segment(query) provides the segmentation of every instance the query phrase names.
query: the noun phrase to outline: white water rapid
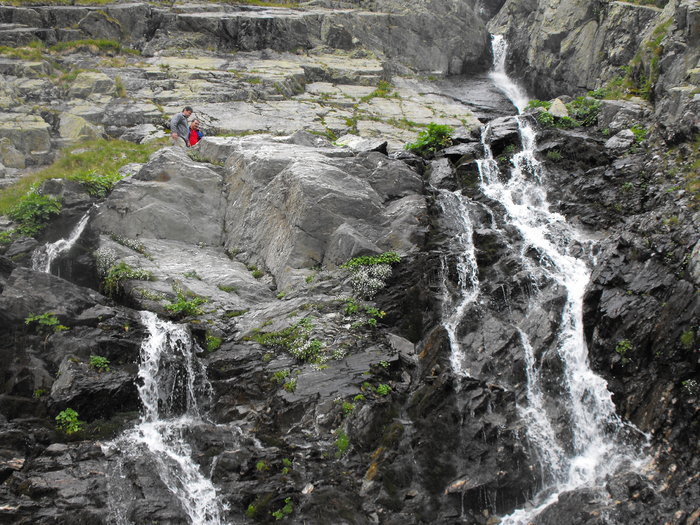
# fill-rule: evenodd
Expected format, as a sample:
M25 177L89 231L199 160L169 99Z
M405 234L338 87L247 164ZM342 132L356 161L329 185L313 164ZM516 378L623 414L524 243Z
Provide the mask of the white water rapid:
M127 516L129 507L133 502L134 495L129 493L130 483L120 483L128 469L140 470L138 476L157 476L179 502L185 515L179 517L193 525L224 525L219 498L212 482L200 472L186 439L188 432L202 422L199 402L211 396L211 388L201 364L194 355L195 344L184 326L161 320L153 312L141 312L141 318L150 335L142 342L139 375L141 383L138 388L143 410L140 423L104 447L107 453L120 455L116 470L110 478L110 517L115 524L124 525L133 523ZM144 465L153 470L143 472Z
M526 117L517 115L522 150L513 156L509 173L501 173L491 151L489 140L491 130L488 125L482 131L484 158L478 161L481 193L503 206L505 222L518 233L522 243L519 253L523 267L540 282L548 282L565 291L566 297L554 346L564 371L555 380L562 389L555 394L548 393L543 377L542 352L533 350L524 322L514 322L524 356L526 384L526 404L517 408L526 425L528 440L540 463L542 486L528 506L502 518L502 525L526 525L564 491L580 487L601 487L607 475L626 467L641 468L642 461L621 440L628 429L618 417L605 381L591 370L583 330L582 312L584 292L591 275L585 262L569 254L569 247L583 244L578 234L560 214L550 211L545 188L540 184L546 175L535 156L536 136ZM479 300L478 271L471 238L473 229L469 214L468 199L457 192L443 191L438 200L448 222L462 226L462 234L453 236L454 251L463 250L455 266L462 291L452 291L445 285L443 321L451 342L453 370L460 375L469 375L468 360L458 341L456 330L468 306ZM526 94L505 73L506 41L500 36L493 36L494 69L490 75L494 83L522 113L528 101ZM544 308L535 285L527 312L535 312ZM567 432L557 434L555 428L561 424L562 414L570 426ZM551 409L557 405L563 414ZM548 402L547 395L558 397Z
M34 250L31 261L33 270L49 273L51 272L51 267L56 258L62 254L66 253L71 249L82 234L89 220L92 211L95 207L91 207L82 217L71 232L67 238L57 240L57 241L43 245Z

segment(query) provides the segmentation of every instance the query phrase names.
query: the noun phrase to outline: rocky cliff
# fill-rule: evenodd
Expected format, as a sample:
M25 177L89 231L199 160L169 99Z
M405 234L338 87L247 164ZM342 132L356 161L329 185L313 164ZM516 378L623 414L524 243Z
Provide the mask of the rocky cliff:
M697 210L698 142L696 5L675 1L659 8L617 2L541 4L511 0L489 3L316 2L300 7L117 4L99 7L2 6L0 100L17 125L0 133L0 153L8 183L54 158L61 147L105 135L141 143L159 139L169 116L189 102L210 134L189 151L163 146L144 163L126 165L112 191L97 195L73 180L48 180L39 191L62 201L62 210L36 238L12 235L0 255L0 523L60 523L439 523L667 523L691 525L700 518L697 449L699 382L697 345L700 256ZM518 119L492 79L482 74L490 61L486 24L511 42L508 65L540 97L561 99ZM455 126L451 145L427 160L401 150L429 121ZM571 96L618 86L628 92L600 102L586 126L572 124ZM12 52L35 38L45 42L29 57ZM566 355L571 347L588 351L576 364ZM119 43L105 53L95 38ZM590 474L595 483L564 483ZM463 77L438 80L446 73L468 73Z

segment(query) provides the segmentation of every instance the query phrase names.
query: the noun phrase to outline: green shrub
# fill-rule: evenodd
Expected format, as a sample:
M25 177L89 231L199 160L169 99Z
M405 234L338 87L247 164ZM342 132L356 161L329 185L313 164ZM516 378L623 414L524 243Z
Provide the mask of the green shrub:
M207 350L208 352L212 352L216 350L221 346L222 342L222 338L214 336L210 334L206 334L205 339Z
M401 262L401 257L394 252L385 252L375 256L362 256L351 259L342 265L341 268L351 270L358 267L365 266L369 266L381 264L391 264Z
M535 109L536 108L544 108L545 110L549 110L552 104L550 101L546 101L535 99L531 99L528 103L525 108L526 111Z
M119 42L103 39L84 39L82 40L76 40L60 42L50 47L49 50L53 52L61 52L78 50L87 48L89 50L97 52L112 53L141 54L136 50L124 47Z
M546 159L553 162L557 162L561 161L563 157L561 153L557 150L550 150L545 154Z
M55 418L57 429L69 435L80 431L84 423L78 419L79 415L76 411L70 408L67 408L60 412Z
M345 454L349 447L349 439L347 435L342 429L337 432L337 437L335 442L336 450L336 457L340 457Z
M95 355L91 355L89 359L89 365L94 368L99 372L107 372L111 371L110 366L109 367L110 361L106 358L101 356Z
M642 126L634 125L629 129L633 132L636 143L640 143L647 139L648 130Z
M536 114L536 119L541 126L547 127L551 127L555 125L555 117L550 113L546 111L543 111Z
M375 391L378 395L383 396L384 396L390 393L392 389L390 385L386 384L381 384L376 387Z
M117 173L106 175L99 175L94 172L73 175L66 177L70 180L76 181L82 185L91 196L102 198L106 197L111 191L115 183L122 179L122 176Z
M277 348L285 350L301 361L317 362L321 359L323 350L323 343L310 337L313 328L313 324L310 318L303 318L298 322L288 327L276 332L264 332L258 331L245 339L251 339L264 346Z
M31 191L21 198L17 204L10 209L8 213L9 217L18 224L16 231L20 234L28 236L36 236L41 232L52 217L60 213L62 206L60 200L50 196L41 195L35 191Z
M256 470L259 472L264 472L269 470L270 468L266 461L262 460L256 463Z
M600 101L593 98L585 97L578 97L566 105L570 116L579 124L583 126L592 126L596 124L598 119L598 115L600 111L601 103Z
M31 315L25 319L25 324L29 325L33 323L37 323L39 331L45 333L51 331L57 333L63 331L69 330L69 328L61 324L56 316L52 312L48 312L38 315Z
M695 334L693 330L689 330L684 332L683 332L680 338L680 342L683 347L687 350L693 349L695 338Z
M344 415L350 415L355 409L355 405L352 403L346 401L342 403L342 411Z
M0 215L8 213L31 188L48 179L87 176L88 180L97 173L109 180L118 180L119 176L118 171L121 167L129 163L142 163L147 161L150 154L160 148L163 143L159 141L155 141L144 144L135 144L127 141L99 139L100 140L86 141L62 150L61 154L53 164L36 172L24 176L15 183L0 190Z
M293 512L293 503L291 497L287 497L284 501L284 506L278 510L271 513L273 517L277 520L283 519L284 518Z
M144 280L149 281L154 279L152 273L144 270L137 270L128 265L126 262L122 261L109 267L106 274L103 279L102 286L105 293L115 298L124 291L123 286L124 282L128 280Z
M284 390L291 393L295 391L297 383L297 379L295 378L288 381L283 384L283 386Z
M407 144L404 149L423 157L428 157L432 155L437 151L451 145L451 137L453 133L453 129L449 126L429 123L426 130L421 131L418 136L416 142Z
M165 309L172 314L179 316L194 316L204 314L203 310L199 306L207 302L207 299L199 296L195 296L189 299L181 292L178 290L176 300L168 304L164 305Z

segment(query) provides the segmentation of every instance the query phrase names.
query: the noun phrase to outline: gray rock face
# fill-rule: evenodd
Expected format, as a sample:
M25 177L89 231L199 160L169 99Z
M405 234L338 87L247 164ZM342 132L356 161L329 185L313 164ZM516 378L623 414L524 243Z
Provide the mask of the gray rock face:
M160 151L134 176L119 183L93 222L93 228L129 238L139 237L185 241L194 244L200 242L212 245L220 245L222 241L223 210L221 189L222 179L220 175L203 165L188 158L183 151L176 148L169 148Z
M624 129L606 141L605 146L606 148L619 152L626 150L634 144L635 140L635 136L633 132L628 129Z

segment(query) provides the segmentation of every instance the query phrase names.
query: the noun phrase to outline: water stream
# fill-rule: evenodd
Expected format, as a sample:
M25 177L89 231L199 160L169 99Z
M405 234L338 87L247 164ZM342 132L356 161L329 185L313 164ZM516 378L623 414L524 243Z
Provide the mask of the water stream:
M555 394L548 392L543 378L542 353L533 348L524 321L513 323L523 352L527 382L525 394L526 401L518 406L519 415L526 424L528 440L540 463L542 486L527 508L517 510L501 520L504 525L526 525L563 492L579 487L602 486L605 476L639 460L621 440L627 428L618 417L605 381L591 370L583 330L583 296L591 275L585 261L570 255L570 247L584 244L578 233L568 224L563 216L550 210L542 180L547 177L535 155L536 135L526 116L517 115L517 119L522 150L511 157L510 172L502 174L490 148L491 129L488 125L482 131L483 159L477 161L481 193L500 204L505 212L503 220L519 234L521 247L512 249L519 253L522 264L537 282L547 282L564 291L566 298L553 348L562 364L561 377L555 378L562 390ZM470 240L473 231L465 196L442 191L440 198L444 215L465 214L462 218L449 217L453 224L462 224L463 234L455 237L454 248L464 250L457 265L462 292L454 300L455 293L446 294L443 320L452 344L452 363L456 374L468 374L468 363L455 332L467 306L478 300L479 288L473 245ZM527 104L528 97L505 73L506 41L500 36L493 36L494 69L490 75L494 83L512 102L520 115ZM528 313L544 309L542 298L536 288L531 295ZM554 431L563 418L551 406L558 406L570 426L567 432ZM547 396L559 396L548 404Z
M51 274L51 268L53 263L59 256L68 252L75 244L82 234L88 222L95 205L85 213L67 237L56 241L52 243L47 243L34 250L31 261L33 270Z
M220 498L211 480L204 476L195 462L187 437L191 429L202 423L200 404L211 396L211 388L202 365L195 356L195 344L184 326L161 320L152 312L141 312L142 321L149 334L142 344L138 391L143 407L140 423L105 446L106 453L120 456L110 480L110 519L119 525L133 524L128 516L134 497L130 482L123 483L128 471L139 470L143 476L143 464L153 469L145 475L156 475L179 503L189 522L194 525L224 525L223 510L219 504Z

